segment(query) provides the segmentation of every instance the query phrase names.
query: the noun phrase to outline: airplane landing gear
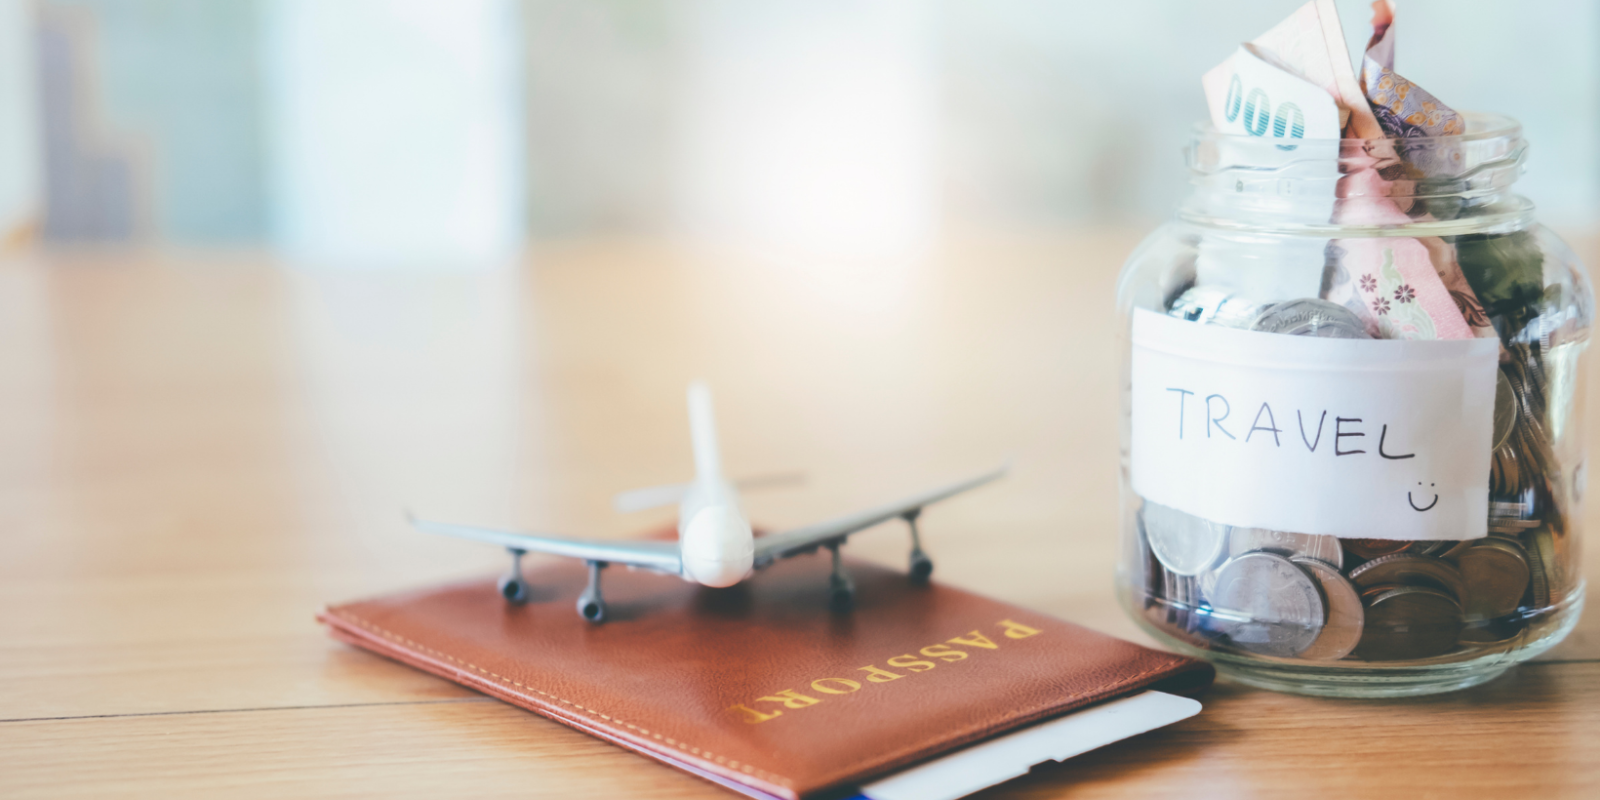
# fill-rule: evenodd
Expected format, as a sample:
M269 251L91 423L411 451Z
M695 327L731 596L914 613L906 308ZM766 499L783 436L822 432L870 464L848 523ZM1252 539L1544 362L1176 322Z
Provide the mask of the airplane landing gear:
M839 542L833 542L826 545L830 551L832 560L832 572L830 576L830 607L833 612L841 614L848 613L853 610L855 603L855 586L843 568L839 548Z
M500 593L507 602L513 605L520 605L525 603L529 596L529 590L526 582L522 577L521 560L526 551L515 548L507 548L512 557L512 564L508 573L502 577L498 584Z
M917 521L922 509L915 509L902 516L910 528L912 547L909 560L909 579L916 584L927 584L933 570L933 561L922 551Z
M589 584L577 601L577 611L588 622L597 624L603 622L606 616L606 608L601 592L600 574L601 570L608 566L607 562L599 561L586 561L589 571Z

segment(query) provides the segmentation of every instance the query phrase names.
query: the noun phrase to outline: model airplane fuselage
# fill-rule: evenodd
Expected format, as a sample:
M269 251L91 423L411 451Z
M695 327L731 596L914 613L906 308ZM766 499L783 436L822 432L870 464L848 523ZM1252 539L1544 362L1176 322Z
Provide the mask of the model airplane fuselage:
M691 384L687 395L696 474L690 483L647 488L618 495L617 504L621 510L635 510L675 502L679 503L678 542L628 541L565 538L412 519L420 530L504 545L513 557L512 570L500 583L501 594L512 604L525 602L528 595L519 560L526 552L533 551L585 560L589 567L589 585L577 601L578 612L591 622L604 621L605 607L600 588L600 571L613 563L666 573L710 587L729 587L777 560L826 548L832 553L831 606L841 613L853 608L854 588L840 561L838 549L852 534L897 517L909 523L912 542L909 576L915 582L927 581L934 565L921 549L917 523L922 507L992 481L1005 473L1003 467L895 502L812 525L756 538L743 512L737 487L724 477L709 391L701 382Z
M679 507L679 542L683 576L707 586L724 587L734 585L750 575L753 569L755 548L752 528L744 517L737 490L723 476L709 391L701 382L689 386L689 408L696 475L688 486Z

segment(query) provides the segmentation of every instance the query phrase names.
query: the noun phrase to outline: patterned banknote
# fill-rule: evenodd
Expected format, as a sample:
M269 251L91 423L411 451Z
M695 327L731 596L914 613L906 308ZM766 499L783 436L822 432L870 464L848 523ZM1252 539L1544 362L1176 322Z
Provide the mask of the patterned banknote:
M1462 116L1424 90L1394 72L1394 24L1395 5L1393 0L1377 0L1372 5L1374 12L1372 23L1373 33L1363 59L1361 86L1379 123L1389 136L1401 138L1454 135L1466 132Z
M1352 309L1367 322L1370 331L1380 338L1403 339L1455 339L1474 338L1478 333L1468 323L1457 291L1453 291L1437 271L1423 240L1412 238L1365 237L1335 240L1330 247L1336 277L1325 285L1324 298ZM1487 327L1487 319L1478 308L1477 315ZM1476 301L1467 287L1467 297L1474 306Z

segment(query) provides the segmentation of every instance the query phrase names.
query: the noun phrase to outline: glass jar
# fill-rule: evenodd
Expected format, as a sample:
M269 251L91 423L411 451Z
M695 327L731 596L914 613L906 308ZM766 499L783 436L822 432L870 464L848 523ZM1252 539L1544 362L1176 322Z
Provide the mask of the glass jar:
M1198 130L1187 154L1195 190L1174 221L1154 232L1128 259L1117 284L1123 374L1119 599L1135 620L1164 644L1208 660L1239 681L1280 690L1343 696L1396 696L1453 690L1482 682L1554 645L1575 626L1585 590L1578 571L1584 468L1581 358L1593 320L1593 295L1585 270L1564 242L1535 222L1531 203L1511 191L1527 151L1519 124L1501 115L1467 114L1467 134L1433 138L1293 142Z

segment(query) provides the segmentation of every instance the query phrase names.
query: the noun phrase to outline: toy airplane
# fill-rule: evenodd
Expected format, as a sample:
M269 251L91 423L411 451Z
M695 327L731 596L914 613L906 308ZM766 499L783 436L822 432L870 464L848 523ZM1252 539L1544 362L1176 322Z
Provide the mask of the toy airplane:
M512 556L511 570L499 583L501 593L510 604L525 603L529 592L521 571L521 557L531 551L584 560L589 568L589 584L576 603L579 614L590 622L601 623L607 614L600 587L600 571L613 563L670 574L711 587L730 587L780 559L827 548L831 552L830 605L836 612L845 613L854 607L854 586L840 563L839 548L852 534L897 517L907 521L911 536L909 579L925 583L934 566L921 549L917 521L923 507L1000 478L1006 466L891 503L823 522L757 538L743 514L736 487L723 477L709 390L697 381L687 391L696 477L688 484L643 489L617 496L617 505L632 510L677 501L680 507L677 542L571 539L411 519L423 531L504 545Z

